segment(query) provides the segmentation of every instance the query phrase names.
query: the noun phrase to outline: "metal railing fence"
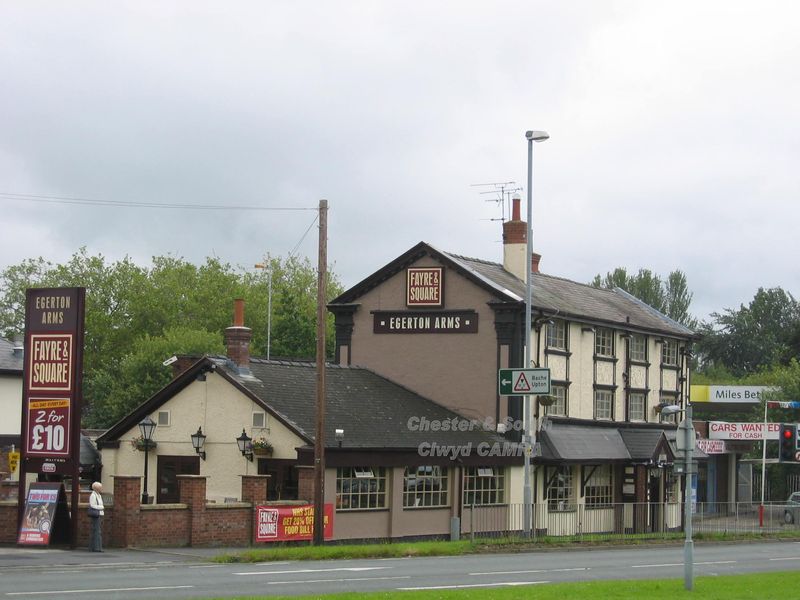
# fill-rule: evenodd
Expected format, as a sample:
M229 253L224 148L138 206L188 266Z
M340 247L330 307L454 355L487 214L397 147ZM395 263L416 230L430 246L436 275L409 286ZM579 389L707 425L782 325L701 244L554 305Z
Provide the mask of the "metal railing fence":
M683 537L683 503L621 503L592 507L582 504L549 506L539 502L533 506L533 527L535 537L582 541L599 541L619 539L663 539ZM800 533L800 506L794 507L781 503L766 503L762 521L759 515L759 506L755 503L696 503L692 521L695 536L719 534L771 534L788 531ZM523 535L523 505L519 503L493 506L465 507L461 518L462 534L473 539L480 538L519 537Z

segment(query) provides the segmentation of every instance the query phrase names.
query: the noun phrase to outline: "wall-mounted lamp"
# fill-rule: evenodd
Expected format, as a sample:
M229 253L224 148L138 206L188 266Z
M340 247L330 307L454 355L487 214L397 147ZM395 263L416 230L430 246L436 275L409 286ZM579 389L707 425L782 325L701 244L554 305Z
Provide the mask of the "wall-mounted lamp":
M191 439L192 445L198 455L204 460L206 460L206 452L203 450L206 438L206 436L202 432L202 428L199 426L197 432L191 435Z
M335 429L335 438L338 443L338 445L341 449L344 438L344 430L342 429L337 429L339 428Z
M237 444L239 449L243 456L252 462L253 460L252 438L247 435L243 427L242 434L236 438Z

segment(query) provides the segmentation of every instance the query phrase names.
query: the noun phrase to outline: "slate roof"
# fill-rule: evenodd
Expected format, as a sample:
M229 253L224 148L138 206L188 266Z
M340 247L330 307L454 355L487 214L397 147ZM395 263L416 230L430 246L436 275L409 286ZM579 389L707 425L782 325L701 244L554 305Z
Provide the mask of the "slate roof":
M456 413L364 368L327 364L326 369L326 448L339 448L334 429L344 429L345 435L341 448L345 450L417 450L422 442L434 442L440 445L472 446L473 454L479 443L507 442L505 438L478 425L474 429L465 431L416 431L408 426L411 418L444 423L461 423L466 420ZM97 438L99 448L113 442L187 386L193 383L197 375L212 369L238 387L254 401L312 445L315 437L316 364L311 362L272 360L250 358L249 374L242 374L226 357L203 357Z
M549 417L544 420L539 436L542 449L541 462L594 464L615 463L646 463L657 460L657 454L660 448L669 449L668 459L674 458L674 450L667 443L669 433L674 434L674 429L664 429L661 424L638 424L623 422L601 422L579 419Z
M682 337L693 337L695 332L678 323L619 288L608 290L541 273L534 273L532 283L533 296L532 301L534 311L541 311L548 316L558 316L593 323L622 326L628 329ZM489 291L501 302L524 303L526 292L525 282L508 271L499 263L459 255L442 251L424 242L420 242L393 261L343 293L329 304L330 308L354 303L362 295L423 256L428 255L459 272L479 286Z
M15 354L14 351L15 344L7 340L0 338L0 373L18 373L21 377L23 370L23 356L21 352Z
M582 317L596 321L682 336L693 336L693 331L678 323L621 289L608 290L541 273L534 273L532 281L532 303L535 309L539 309L549 316ZM504 269L502 264L445 253L449 258L497 286L498 291L512 299L524 299L526 292L525 282Z
M416 449L422 442L435 442L444 445L457 445L502 442L506 439L477 425L470 431L414 431L409 425L409 419L457 423L465 421L462 416L395 383L365 368L348 366L326 365L326 447L339 447L335 439L335 428L344 429L343 449ZM226 373L279 414L309 441L315 438L316 363L280 361L251 358L250 365L251 377L242 376L225 361L217 361Z

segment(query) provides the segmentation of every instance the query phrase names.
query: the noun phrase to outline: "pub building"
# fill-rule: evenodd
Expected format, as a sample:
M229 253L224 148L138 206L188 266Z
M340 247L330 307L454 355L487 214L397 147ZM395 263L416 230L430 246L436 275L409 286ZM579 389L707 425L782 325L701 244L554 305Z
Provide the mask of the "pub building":
M341 365L365 367L469 419L496 425L496 431L510 440L520 440L523 398L498 395L498 369L523 367L525 335L532 346L532 365L550 370L552 394L542 399L532 395L536 445L532 460L536 530L553 534L572 534L581 522L582 530L601 531L639 531L680 527L680 477L673 475L675 416L661 416L660 409L669 404L685 405L689 390L689 347L696 334L621 289L600 289L540 272L540 255L532 254L532 330L525 333L526 223L520 219L520 199L513 199L512 218L503 224L503 264L444 252L422 241L333 300L328 307L335 316L335 361ZM499 493L477 499L479 504L501 507L521 500L523 470L501 466L485 483ZM463 472L464 481L475 473Z

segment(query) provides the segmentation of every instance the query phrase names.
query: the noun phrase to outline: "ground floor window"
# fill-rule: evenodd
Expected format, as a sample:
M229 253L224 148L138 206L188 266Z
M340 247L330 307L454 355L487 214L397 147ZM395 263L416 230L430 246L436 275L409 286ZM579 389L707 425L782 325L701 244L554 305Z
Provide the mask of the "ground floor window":
M421 466L417 467L406 467L404 477L403 506L408 508L413 507L444 507L449 506L448 491L448 472L447 467L433 466Z
M386 469L382 467L343 467L337 468L336 487L336 502L337 510L358 510L386 508Z
M610 465L601 465L596 467L587 481L584 492L585 504L587 508L605 508L611 506L613 501L612 473Z
M556 467L548 479L547 494L548 509L551 511L563 511L574 510L574 506L575 502L572 469L570 466Z
M496 505L505 503L505 468L499 467L467 467L464 471L463 502L465 506L476 505Z

